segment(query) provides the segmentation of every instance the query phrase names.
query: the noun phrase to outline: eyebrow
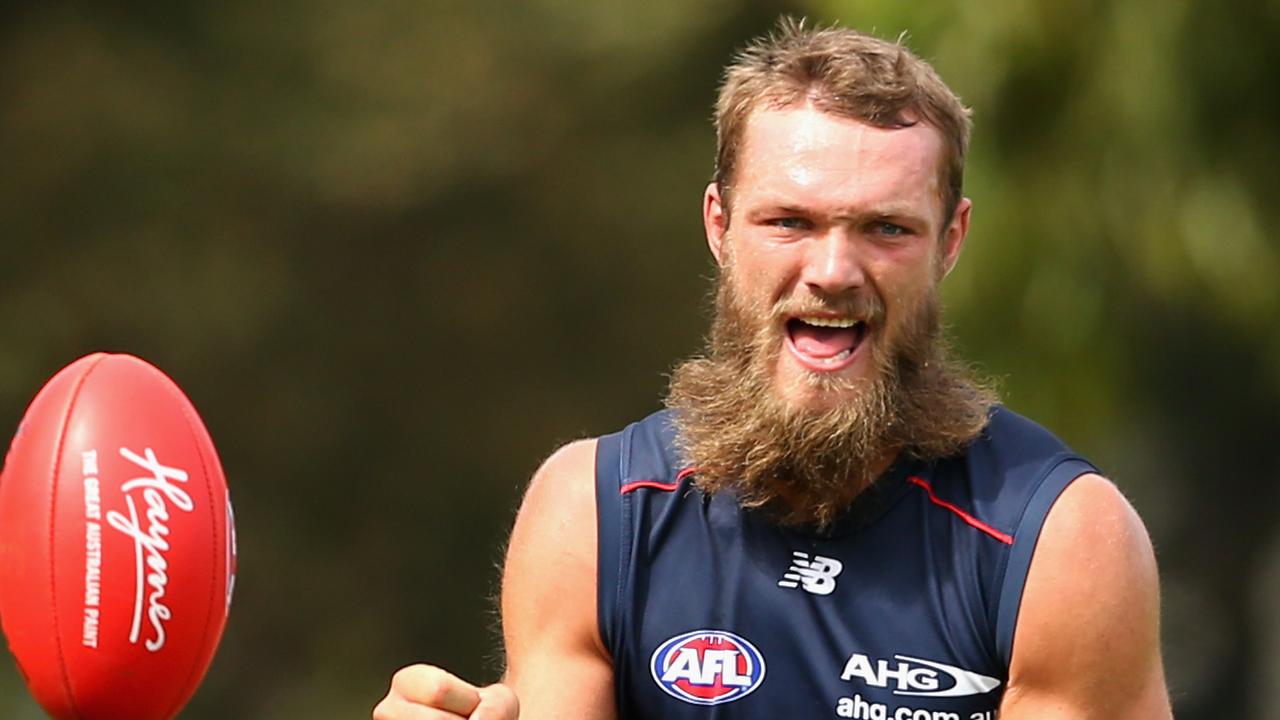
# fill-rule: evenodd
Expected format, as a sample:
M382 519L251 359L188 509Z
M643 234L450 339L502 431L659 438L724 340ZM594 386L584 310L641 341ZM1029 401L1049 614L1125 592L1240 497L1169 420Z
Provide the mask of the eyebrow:
M902 203L892 202L856 210L839 209L834 212L820 211L781 199L758 202L747 214L749 218L756 219L778 214L809 216L811 215L863 222L885 219L900 219L928 223L927 216L918 212L914 206Z

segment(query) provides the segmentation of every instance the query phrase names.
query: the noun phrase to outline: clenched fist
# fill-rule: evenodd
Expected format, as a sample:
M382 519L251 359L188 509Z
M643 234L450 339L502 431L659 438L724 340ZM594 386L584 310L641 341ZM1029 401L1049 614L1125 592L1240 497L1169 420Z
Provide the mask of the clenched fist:
M478 688L437 667L422 664L404 667L394 675L388 695L373 709L373 720L518 720L519 704L514 692L502 683Z

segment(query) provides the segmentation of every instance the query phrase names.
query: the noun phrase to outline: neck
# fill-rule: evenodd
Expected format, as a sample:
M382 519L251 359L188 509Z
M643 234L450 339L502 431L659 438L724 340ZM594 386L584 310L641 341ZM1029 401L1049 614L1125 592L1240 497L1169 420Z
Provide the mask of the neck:
M892 466L900 454L901 448L896 447L885 451L867 466L868 471L865 478L850 478L848 483L843 487L847 490L846 497L838 498L837 506L846 511L859 496L884 475ZM790 511L806 509L805 501L806 497L800 492L785 488L779 491L778 502Z

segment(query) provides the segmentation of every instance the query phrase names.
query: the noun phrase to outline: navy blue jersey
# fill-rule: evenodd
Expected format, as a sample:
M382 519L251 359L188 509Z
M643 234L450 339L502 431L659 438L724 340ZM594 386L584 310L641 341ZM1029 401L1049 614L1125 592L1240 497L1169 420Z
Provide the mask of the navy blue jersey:
M901 459L854 502L853 506L825 533L778 527L758 512L741 509L730 494L702 494L675 449L669 411L662 411L598 441L596 464L599 539L598 600L600 632L613 661L619 718L655 720L861 718L868 720L992 720L1006 686L1016 618L1032 553L1048 509L1073 478L1096 470L1041 427L1003 408L995 409L987 429L959 455L930 463Z

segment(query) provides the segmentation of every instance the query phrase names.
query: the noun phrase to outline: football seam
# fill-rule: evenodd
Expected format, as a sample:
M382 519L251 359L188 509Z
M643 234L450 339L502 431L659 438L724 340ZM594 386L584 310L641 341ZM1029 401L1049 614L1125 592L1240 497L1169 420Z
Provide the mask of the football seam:
M89 365L73 387L62 420L62 426L59 430L55 453L51 487L49 535L49 554L50 592L55 646L58 658L58 666L66 698L72 712L77 720L81 717L69 676L66 657L63 651L63 639L60 632L58 594L55 566L55 548L57 509L56 497L59 484L63 450L70 421L77 400L90 375L108 355L102 354Z
M213 505L214 494L208 470L208 466L200 436L193 427L192 415L198 416L191 401L174 381L157 368L151 369L162 376L170 393L179 399L186 425L200 460L212 526L214 561L211 565L211 592L206 611L206 619L202 626L202 633L196 662L192 663L173 706L165 716L171 718L193 697L200 679L212 664L214 653L209 653L208 662L202 662L207 650L207 645L216 603L214 599L225 593L224 583L218 583L217 563L222 554L219 549L216 514ZM225 514L225 507L220 510ZM225 571L230 572L229 566Z

